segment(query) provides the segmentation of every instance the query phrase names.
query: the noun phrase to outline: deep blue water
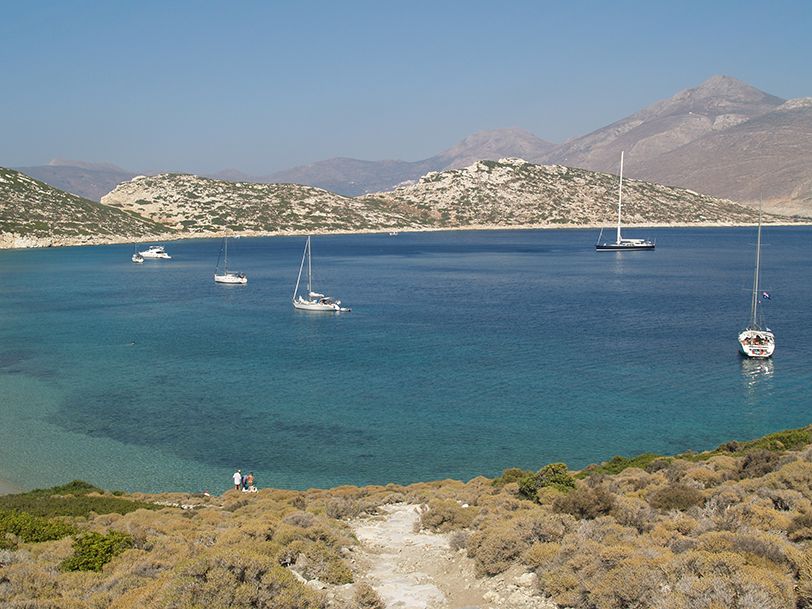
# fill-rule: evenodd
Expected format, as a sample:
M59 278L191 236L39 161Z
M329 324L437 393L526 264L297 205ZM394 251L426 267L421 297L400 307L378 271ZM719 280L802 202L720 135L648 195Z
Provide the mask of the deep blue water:
M232 266L249 274L248 286L215 286L211 277L220 245L210 239L166 244L174 260L132 265L130 245L0 252L0 477L28 488L83 478L112 489L225 491L234 467L255 471L261 485L295 488L495 475L507 466L535 468L554 460L578 467L619 454L707 449L732 438L743 439L812 422L812 272L812 227L764 229L762 285L774 298L765 304L766 319L777 335L777 353L770 363L745 361L737 353L736 335L748 317L755 237L754 228L629 230L657 238L657 252L595 253L595 231L498 231L316 237L313 241L316 284L354 308L348 315L310 314L293 310L289 302L304 242L302 238L239 239L230 244Z

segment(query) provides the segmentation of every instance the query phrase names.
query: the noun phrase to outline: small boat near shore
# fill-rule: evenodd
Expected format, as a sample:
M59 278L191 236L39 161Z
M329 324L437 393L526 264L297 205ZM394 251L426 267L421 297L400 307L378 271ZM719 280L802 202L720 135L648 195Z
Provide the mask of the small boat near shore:
M622 238L621 233L622 188L623 178L623 161L624 153L621 151L620 174L618 201L618 214L616 238L614 242L605 242L601 243L602 229L599 235L598 240L595 246L596 251L622 251L651 250L655 250L655 242L645 239L640 239Z
M312 286L312 266L311 237L308 236L306 242L301 263L299 272L293 294L292 303L295 309L314 312L348 312L352 309L341 306L341 301L321 293L314 292ZM305 298L299 294L299 288L305 263L307 260L307 293Z
M238 285L243 285L247 284L247 278L246 273L230 271L228 269L228 237L224 237L223 246L221 249L221 254L223 254L223 272L218 274L220 258L219 257L215 268L214 277L215 283Z
M774 333L764 325L760 308L761 299L770 299L769 293L760 291L759 283L760 279L761 218L760 212L757 237L755 267L751 299L750 321L747 327L738 334L738 341L742 354L747 357L757 359L765 359L771 357L774 352L776 346Z
M164 246L152 245L154 246L149 246L147 250L139 252L137 253L144 259L171 259L171 257L165 250Z
M138 264L143 264L144 262L144 258L139 252L135 252L131 257L132 262Z

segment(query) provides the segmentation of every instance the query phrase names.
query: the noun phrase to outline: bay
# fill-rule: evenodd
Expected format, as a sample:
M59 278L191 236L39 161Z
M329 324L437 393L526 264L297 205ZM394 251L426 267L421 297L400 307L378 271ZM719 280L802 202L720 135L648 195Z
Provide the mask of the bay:
M306 488L495 475L511 465L534 469L555 460L575 468L619 454L697 450L811 422L812 414L812 331L810 326L812 227L765 227L762 266L763 287L773 295L764 312L777 337L777 355L769 362L744 361L737 353L736 335L747 320L754 254L755 228L629 229L629 234L657 238L656 252L595 253L593 230L483 231L320 236L313 239L314 287L340 298L353 312L339 315L295 311L289 303L305 240L299 237L240 239L230 242L230 266L249 275L248 286L217 286L212 279L220 241L196 240L165 244L174 260L132 265L128 245L0 251L0 478L28 489L82 478L107 488L149 491L227 490L234 467L254 471L261 486Z

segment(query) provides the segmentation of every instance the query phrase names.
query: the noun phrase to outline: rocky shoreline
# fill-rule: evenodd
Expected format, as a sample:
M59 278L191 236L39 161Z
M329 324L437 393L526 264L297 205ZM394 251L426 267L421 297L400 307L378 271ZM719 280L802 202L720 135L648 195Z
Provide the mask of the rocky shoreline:
M515 225L493 224L474 224L456 227L428 227L401 229L397 227L354 230L336 230L316 231L294 230L270 231L224 231L201 233L168 233L135 239L124 236L82 236L73 238L65 237L37 237L12 233L0 233L0 250L9 249L27 249L145 243L167 242L196 239L219 239L225 236L234 237L282 237L316 235L387 234L394 231L402 233L475 231L544 230L565 230L610 229L604 224L525 224ZM755 223L720 222L716 223L652 223L624 223L624 229L651 228L730 228L756 226ZM812 226L812 219L805 221L765 222L762 226Z

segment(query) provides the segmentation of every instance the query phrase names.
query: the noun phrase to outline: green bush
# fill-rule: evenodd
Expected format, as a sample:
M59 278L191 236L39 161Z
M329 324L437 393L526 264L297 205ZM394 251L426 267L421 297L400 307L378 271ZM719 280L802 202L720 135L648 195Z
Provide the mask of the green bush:
M523 479L533 475L533 471L524 470L520 468L508 468L503 471L502 475L496 478L492 482L492 486L501 487L509 483L514 483L512 482L520 483Z
M734 441L728 442L707 453L702 453L699 458L704 459L717 454L744 453L759 449L773 451L796 450L812 443L812 425L801 428L779 431L751 441L741 442Z
M93 512L100 514L116 513L123 514L140 509L158 509L159 506L147 503L105 495L103 490L88 483L77 480L67 484L50 488L33 490L25 493L0 496L0 510L16 510L43 517L64 516L86 516Z
M59 520L39 517L25 512L16 511L0 510L0 546L9 549L15 546L14 542L4 541L5 535L12 534L25 543L48 541L60 539L75 533L76 529L71 525Z
M534 501L538 499L538 490L542 488L549 487L563 492L567 492L575 488L575 480L569 473L566 464L562 463L553 463L545 466L536 473L525 477L519 482L519 493L526 498Z
M63 571L101 571L103 566L127 549L132 548L134 544L133 539L130 535L115 531L111 531L105 535L93 532L83 534L75 539L73 547L74 552L72 556L63 561L60 567Z
M636 467L641 469L645 469L653 462L662 459L662 456L652 453L645 453L629 458L618 456L614 456L609 460L598 465L593 465L588 467L577 476L582 477L594 474L605 474L612 475L617 474L626 469L632 467Z

